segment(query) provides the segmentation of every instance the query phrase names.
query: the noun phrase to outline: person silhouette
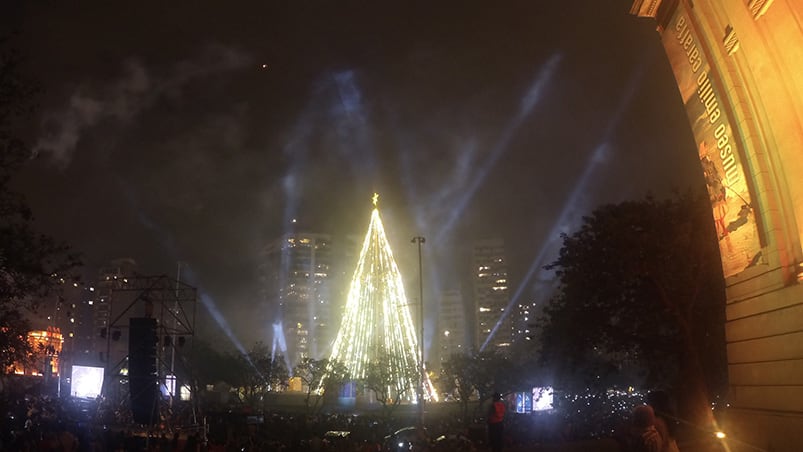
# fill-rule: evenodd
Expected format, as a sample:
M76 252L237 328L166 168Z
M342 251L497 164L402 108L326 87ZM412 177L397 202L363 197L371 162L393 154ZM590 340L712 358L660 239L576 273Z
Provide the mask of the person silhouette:
M502 451L503 447L504 423L506 408L501 393L495 393L491 404L489 408L487 419L488 429L488 440L492 451L497 452Z

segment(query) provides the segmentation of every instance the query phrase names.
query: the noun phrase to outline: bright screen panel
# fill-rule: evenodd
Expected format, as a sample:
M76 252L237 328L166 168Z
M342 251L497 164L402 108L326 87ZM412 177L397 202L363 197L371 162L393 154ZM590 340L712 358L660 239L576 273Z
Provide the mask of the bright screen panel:
M553 409L553 387L534 387L532 393L532 411L545 411Z
M72 365L71 392L71 396L79 398L96 398L101 393L104 377L104 368L99 367Z

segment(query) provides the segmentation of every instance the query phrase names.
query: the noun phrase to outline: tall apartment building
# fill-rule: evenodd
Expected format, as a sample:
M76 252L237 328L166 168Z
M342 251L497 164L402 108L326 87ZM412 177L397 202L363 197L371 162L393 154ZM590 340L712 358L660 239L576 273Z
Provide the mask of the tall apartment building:
M62 352L65 364L93 365L100 363L95 347L95 342L98 332L95 328L94 309L95 293L94 282L87 286L82 285L74 286L70 284L65 287L60 301L61 305L57 311L57 321L55 325L61 328L65 341Z
M87 285L70 281L60 280L55 292L41 302L40 308L29 317L34 330L46 330L56 328L61 332L64 342L61 352L62 363L67 366L75 364L81 365L102 366L107 363L107 335L111 333L108 325L112 320L112 292L124 286L127 279L134 275L137 266L132 258L114 259L97 272L97 281L90 277ZM121 344L116 351L119 356L125 351Z
M126 337L121 337L121 333L110 328L116 314L111 303L116 302L122 306L123 300L113 300L113 295L115 291L124 287L130 278L134 276L137 268L136 262L129 258L120 258L112 261L100 269L98 275L98 281L94 288L94 297L86 300L92 314L92 349L90 353L91 360L100 365L109 365L114 366L116 361L127 355ZM122 308L118 307L117 312ZM112 338L111 342L108 338Z
M513 337L515 343L521 340L528 340L533 334L535 319L535 302L521 301L515 305L514 310L511 315L515 316L513 323Z
M474 295L476 319L476 335L475 346L480 350L493 348L504 350L508 350L514 339L514 327L515 315L505 315L509 304L508 270L503 239L484 239L474 243L472 256L473 268Z
M790 0L637 0L632 3L631 14L651 18L663 44L678 87L679 99L686 111L701 163L701 178L708 186L713 220L720 236L719 244L726 289L725 323L730 391L727 421L722 427L730 438L738 440L730 444L734 451L748 445L750 450L797 451L803 443L803 300L803 119L803 2Z
M317 359L324 358L337 327L333 306L338 291L333 282L339 280L333 272L333 252L331 236L327 234L309 233L288 233L264 248L261 268L265 306L270 310L265 322L274 324L272 340L291 368L306 357Z
M452 354L463 353L469 353L468 340L468 335L465 308L461 291L457 289L445 291L441 294L437 334L439 357L441 362L449 359Z

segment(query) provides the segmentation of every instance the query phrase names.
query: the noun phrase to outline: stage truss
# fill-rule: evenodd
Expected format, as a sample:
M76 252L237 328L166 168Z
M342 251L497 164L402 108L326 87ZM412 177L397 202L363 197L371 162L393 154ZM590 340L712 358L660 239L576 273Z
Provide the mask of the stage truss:
M118 275L101 282L98 288L107 297L106 302L108 310L108 327L106 331L106 351L104 388L103 393L110 403L117 406L116 411L128 404L127 382L128 378L129 319L139 317L151 317L157 320L156 333L158 342L156 347L157 379L161 388L165 386L168 376L174 376L174 394L169 394L164 401L160 400L159 409L160 417L167 423L167 428L188 423L195 424L197 388L193 387L192 349L197 311L197 288L165 275L153 276L134 276L126 277ZM179 403L182 381L191 386L192 399L190 404Z

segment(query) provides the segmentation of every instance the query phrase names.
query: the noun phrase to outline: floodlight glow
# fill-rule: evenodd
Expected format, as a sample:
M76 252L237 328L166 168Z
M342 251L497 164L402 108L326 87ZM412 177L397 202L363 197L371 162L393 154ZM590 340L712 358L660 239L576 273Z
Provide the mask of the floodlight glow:
M537 272L541 273L548 272L542 267L547 254L556 255L562 244L561 233L568 233L569 226L575 221L580 219L585 211L582 207L588 202L582 198L589 192L586 187L598 166L606 161L609 150L609 144L610 138L616 128L620 123L625 110L635 95L635 89L638 85L639 80L643 75L643 69L632 77L627 90L623 96L606 127L602 138L594 150L590 155L583 172L566 202L557 221L553 224L552 229L548 237L553 237L541 247L522 281L509 301L507 308L481 346L480 351L484 350L495 335L497 330L515 305L523 291L530 288L530 280ZM544 280L555 282L555 277L549 277Z
M549 84L553 78L563 57L561 53L554 53L541 69L521 101L519 112L505 128L500 137L488 154L486 158L476 166L478 172L468 182L468 186L462 188L459 197L450 205L448 217L436 235L436 242L441 242L450 234L466 207L483 184L487 176L506 150L520 128L544 95Z
M212 316L218 326L226 335L234 346L247 358L247 351L238 339L212 297L205 292L199 291L201 304L206 308L208 313ZM185 265L181 267L183 273L187 281L191 282L199 280L190 266ZM248 360L252 366L254 365Z
M587 185L602 156L606 151L607 144L603 143L595 149L590 156L583 173L563 207L558 219L553 225L548 241L541 248L514 294L510 299L507 306L485 341L480 347L480 351L485 350L506 318L513 310L511 309L518 301L524 290L530 288L529 282L536 272L547 272L543 269L545 257L556 253L562 243L561 232L566 232L567 226L573 221L580 217L579 212L583 211L577 207L582 205L582 197L586 192Z
M182 385L180 389L180 400L183 401L187 401L191 400L191 389L189 385Z
M175 395L176 379L175 375L166 375L164 384L162 386L162 390L163 396L168 397Z
M273 336L271 355L271 361L275 360L278 348L284 358L287 368L292 372L292 366L289 358L290 356L287 352L287 347L282 322L279 321L272 324ZM284 259L284 252L283 257Z
M103 384L104 376L104 368L98 367L72 365L71 390L71 396L79 398L88 398L93 399L100 395Z

